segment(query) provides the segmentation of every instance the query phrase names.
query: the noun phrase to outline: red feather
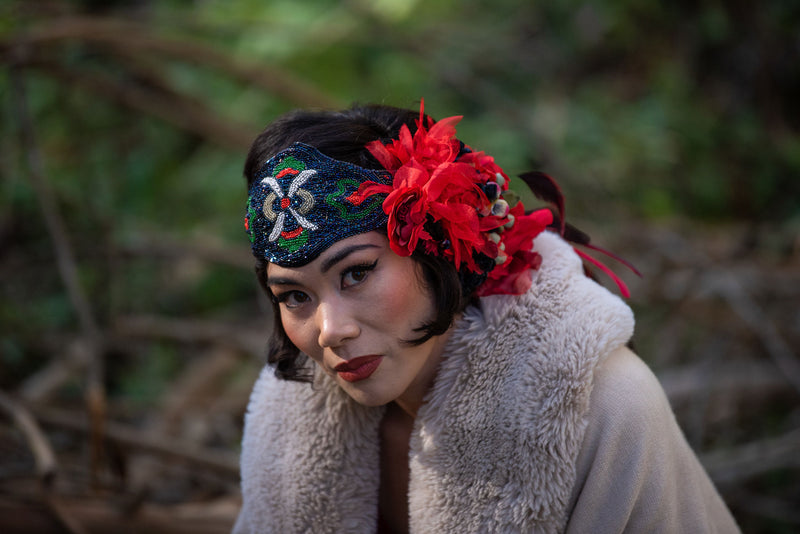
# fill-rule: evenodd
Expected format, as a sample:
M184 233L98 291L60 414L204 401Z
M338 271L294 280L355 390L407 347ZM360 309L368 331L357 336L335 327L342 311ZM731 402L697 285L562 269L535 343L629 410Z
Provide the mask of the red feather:
M609 268L601 262L581 251L575 248L574 247L575 252L583 259L594 265L608 275L616 284L625 298L630 298L630 293L626 284Z

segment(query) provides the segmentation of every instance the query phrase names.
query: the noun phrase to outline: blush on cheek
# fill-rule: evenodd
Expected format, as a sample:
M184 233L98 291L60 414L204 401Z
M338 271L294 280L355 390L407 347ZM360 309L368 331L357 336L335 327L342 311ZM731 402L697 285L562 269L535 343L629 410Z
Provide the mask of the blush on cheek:
M407 329L411 331L430 321L433 316L433 300L429 293L415 275L402 277L398 282L384 288L373 315L387 321L387 324L405 325Z

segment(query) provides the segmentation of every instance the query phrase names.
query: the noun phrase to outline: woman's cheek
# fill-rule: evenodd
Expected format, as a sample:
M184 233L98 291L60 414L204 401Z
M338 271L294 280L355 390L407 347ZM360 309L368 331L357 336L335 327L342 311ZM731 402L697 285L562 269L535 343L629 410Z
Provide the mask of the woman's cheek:
M381 304L375 311L375 316L379 315L386 320L391 319L391 323L403 322L411 324L415 327L427 320L432 312L433 306L432 299L415 281L413 277L408 277L405 284L398 284L386 285L380 299L374 299Z
M308 331L308 323L303 321L298 321L290 318L288 319L284 316L282 320L283 327L287 337L299 350L313 357L314 352L313 347L310 343L310 337Z

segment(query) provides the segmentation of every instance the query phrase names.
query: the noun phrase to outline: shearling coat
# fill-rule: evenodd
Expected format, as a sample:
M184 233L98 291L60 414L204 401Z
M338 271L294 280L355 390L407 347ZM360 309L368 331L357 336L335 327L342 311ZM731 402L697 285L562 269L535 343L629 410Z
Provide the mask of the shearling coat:
M535 240L535 248L543 257L541 268L533 274L533 287L523 296L489 296L463 314L448 342L437 377L415 419L410 445L409 515L411 533L560 532L739 532L734 521L681 434L658 382L646 366L624 346L633 333L632 311L618 298L584 276L578 256L555 234L544 233ZM243 505L234 533L372 533L377 526L379 470L379 425L385 409L359 406L323 373L317 371L313 385L277 380L266 367L254 387L247 415L241 462Z

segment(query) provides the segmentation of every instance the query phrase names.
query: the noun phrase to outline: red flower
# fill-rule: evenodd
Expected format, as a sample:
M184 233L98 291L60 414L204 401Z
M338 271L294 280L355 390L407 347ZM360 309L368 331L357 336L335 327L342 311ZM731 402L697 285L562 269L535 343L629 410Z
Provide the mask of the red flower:
M541 263L541 256L537 253L532 251L534 238L553 222L553 216L549 209L539 209L525 216L523 203L519 202L510 212L514 217L513 231L504 232L502 241L505 246L506 261L491 271L487 279L478 289L477 296L484 296L496 294L521 294L527 291L532 283L530 270L537 270Z
M399 255L408 256L415 250L419 239L430 240L431 236L424 229L426 218L424 203L420 201L420 192L416 193L407 193L402 200L394 204L389 214L388 229L392 249Z
M473 251L483 251L488 248L484 221L479 221L479 208L488 207L490 203L480 187L498 172L490 158L477 155L456 161L462 145L455 137L455 125L462 117L450 117L426 126L422 110L413 136L407 126L402 127L398 138L385 145L379 141L368 143L367 148L385 168L393 173L393 185L389 186L373 183L363 183L358 193L365 195L388 193L383 205L385 211L389 216L388 229L392 247L398 254L409 255L415 250L420 239L424 239L426 251L451 258L456 266L465 263L470 270L479 271L473 257ZM445 237L441 243L432 243L433 238L423 227L428 220L439 225ZM495 221L494 229L503 223Z
M531 249L533 239L550 221L544 222L550 212L546 210L526 216L521 203L510 212L517 219L511 230L495 234L495 240L490 239L489 233L497 230L511 220L507 213L491 213L496 197L489 201L482 187L489 182L499 183L501 192L508 188L508 177L491 157L463 146L456 136L455 125L461 120L460 116L449 117L434 123L425 117L421 106L416 132L412 135L407 125L402 127L397 139L385 144L379 141L370 142L366 148L394 176L392 185L364 182L359 189L359 195L387 194L382 206L388 217L388 233L392 249L399 255L410 256L422 242L425 253L446 256L458 269L465 267L474 273L484 272L475 261L475 253L494 259L503 254L509 257L491 272L487 281L489 289L478 294L521 293L530 285L530 276L525 286L525 271L539 266L540 258ZM424 227L429 222L439 226L443 237L437 241Z

